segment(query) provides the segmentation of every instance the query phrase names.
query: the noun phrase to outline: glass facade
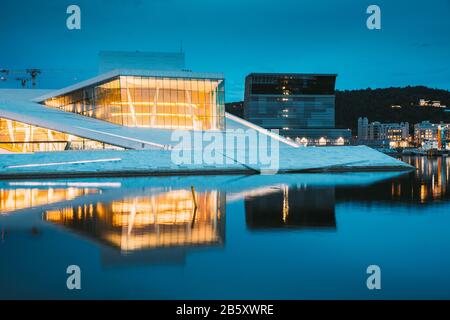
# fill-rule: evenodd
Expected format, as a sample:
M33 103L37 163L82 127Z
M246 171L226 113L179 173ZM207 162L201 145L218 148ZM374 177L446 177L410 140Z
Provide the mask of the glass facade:
M3 118L0 118L0 148L10 152L45 152L52 151L75 150L113 149L123 149L118 147L113 146L100 142L78 137L76 136L24 123Z
M279 130L279 134L291 139L301 145L342 145L350 143L351 133L350 129L335 129L335 84L337 74L296 74L252 73L246 77L245 85L244 118L249 121L269 130L274 129Z
M277 129L281 130L285 128L293 129L298 128L334 128L335 120L334 96L300 96L294 97L268 96L252 95L246 101L244 109L245 119L267 129Z
M79 89L67 94L48 99L44 101L45 106L61 109L65 111L72 112L125 126L136 127L173 129L208 130L223 130L225 126L224 119L225 114L224 103L224 81L219 79L175 78L140 76L118 76L105 82Z
M336 75L308 75L286 74L281 75L261 74L252 76L251 89L252 94L279 95L333 95L334 93Z
M246 79L244 110L244 115L245 119L267 129L277 129L286 131L294 129L315 128L334 128L335 124L335 101L334 90L336 75L314 75L292 74L250 74Z

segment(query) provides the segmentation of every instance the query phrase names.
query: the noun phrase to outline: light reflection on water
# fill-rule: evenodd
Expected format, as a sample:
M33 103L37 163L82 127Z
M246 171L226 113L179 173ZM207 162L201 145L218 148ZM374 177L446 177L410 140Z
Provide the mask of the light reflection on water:
M57 181L4 181L0 183L0 225L1 229L0 260L0 298L183 298L187 299L208 298L409 298L450 298L450 258L442 254L450 249L449 159L406 157L402 159L417 167L417 171L409 173L300 174L296 175L136 178ZM375 294L365 288L365 267L374 263L382 267L384 284L382 292ZM83 271L83 290L77 293L65 289L65 268L70 264L79 264ZM414 277L414 291L406 276Z
M102 241L124 252L162 247L185 246L216 244L220 245L223 241L225 199L219 191L207 191L196 194L184 189L167 191L149 189L141 196L127 197L109 202L91 202L76 206L70 206L44 211L43 220L65 227L69 230L82 233L98 241Z

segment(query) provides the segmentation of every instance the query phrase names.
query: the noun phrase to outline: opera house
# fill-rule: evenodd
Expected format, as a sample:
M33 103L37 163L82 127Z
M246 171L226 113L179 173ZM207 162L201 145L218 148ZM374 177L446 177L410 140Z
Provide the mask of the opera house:
M0 177L82 176L141 175L248 173L258 173L265 169L261 161L250 162L252 152L268 151L271 157L276 160L276 172L386 170L399 170L412 169L409 165L363 146L351 147L303 147L291 140L266 129L225 112L225 82L223 74L196 72L181 70L155 70L147 69L113 69L88 80L57 90L23 89L0 89L0 148L1 158ZM213 135L216 140L232 138L243 136L242 144L214 151L228 161L224 163L173 163L173 150L178 142L173 139L174 134L179 131ZM204 141L200 146L194 142L187 147L195 154L204 151ZM254 131L260 140L252 141L245 135ZM242 149L248 154L242 158L235 154Z

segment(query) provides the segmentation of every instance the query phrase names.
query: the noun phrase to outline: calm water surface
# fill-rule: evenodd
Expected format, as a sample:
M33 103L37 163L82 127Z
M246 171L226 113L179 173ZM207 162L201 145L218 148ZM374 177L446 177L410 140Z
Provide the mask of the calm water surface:
M294 175L82 179L60 180L0 181L0 298L97 298L210 299L227 298L242 299L450 298L450 159L440 158L432 159L411 157L402 159L418 167L415 173L298 174ZM366 267L372 264L380 265L382 274L382 290L370 292L366 286ZM66 267L74 264L81 267L83 289L70 291L66 287Z

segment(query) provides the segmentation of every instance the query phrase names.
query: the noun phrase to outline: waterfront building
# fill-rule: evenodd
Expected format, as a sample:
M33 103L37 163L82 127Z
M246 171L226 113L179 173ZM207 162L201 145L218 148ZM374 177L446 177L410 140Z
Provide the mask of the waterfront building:
M358 140L368 140L369 136L369 125L368 118L366 117L362 118L361 116L359 119L358 117L358 131L357 136Z
M414 140L416 144L420 146L421 145L425 142L428 141L437 141L438 126L435 124L431 123L428 121L423 121L420 123L418 123L414 125Z
M380 127L379 133L381 140L388 140L391 142L397 142L405 140L407 140L409 136L409 123L407 122L403 122L401 123L382 123Z
M351 137L351 131L347 129L335 129L335 88L336 74L291 74L269 73L252 73L247 76L245 80L244 118L249 121L269 130L274 129L279 130L280 135L285 136L302 144L309 145L337 145L348 144Z
M396 148L399 147L407 147L409 138L409 122L395 123L382 123L377 121L369 123L367 117L361 118L358 119L358 141L361 143L375 146Z
M428 121L423 121L414 125L414 140L417 145L427 150L432 149L445 149L450 150L450 124L446 124L442 123L438 124L434 124Z

